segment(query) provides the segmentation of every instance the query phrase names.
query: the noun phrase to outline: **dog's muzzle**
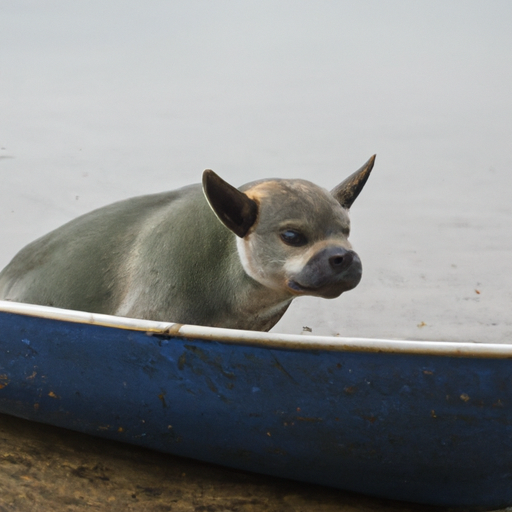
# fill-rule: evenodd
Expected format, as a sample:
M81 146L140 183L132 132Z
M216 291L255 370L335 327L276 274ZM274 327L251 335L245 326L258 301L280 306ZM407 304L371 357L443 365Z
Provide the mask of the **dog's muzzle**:
M320 251L311 258L300 272L290 277L287 284L290 289L299 294L320 296L326 298L334 298L339 296L340 294L353 288L360 282L362 274L362 266L358 255L354 251L345 249L340 247L329 247Z

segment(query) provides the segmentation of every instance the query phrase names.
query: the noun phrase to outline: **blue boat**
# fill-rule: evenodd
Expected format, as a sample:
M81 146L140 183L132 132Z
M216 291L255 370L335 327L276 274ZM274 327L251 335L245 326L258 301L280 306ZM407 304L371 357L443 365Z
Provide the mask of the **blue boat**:
M231 467L349 490L375 496L418 503L481 509L512 505L512 344L490 344L402 341L272 334L147 321L0 301L0 412L77 431Z

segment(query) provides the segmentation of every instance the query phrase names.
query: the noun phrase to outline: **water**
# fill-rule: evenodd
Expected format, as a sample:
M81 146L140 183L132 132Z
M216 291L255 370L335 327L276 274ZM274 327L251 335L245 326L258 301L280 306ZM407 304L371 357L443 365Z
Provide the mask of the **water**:
M512 99L512 4L505 0L416 1L261 1L111 2L70 3L59 1L0 3L0 230L0 266L4 266L22 246L77 215L122 198L174 188L199 181L203 168L211 168L235 185L266 177L306 178L330 189L377 152L377 162L369 183L352 208L352 242L364 264L364 277L359 287L336 300L298 299L274 331L300 333L306 325L315 334L488 342L511 342L512 256Z

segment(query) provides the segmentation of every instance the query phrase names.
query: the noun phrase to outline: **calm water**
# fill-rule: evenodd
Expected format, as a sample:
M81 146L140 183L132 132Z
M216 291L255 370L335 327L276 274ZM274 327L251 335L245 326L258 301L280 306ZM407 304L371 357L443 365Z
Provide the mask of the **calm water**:
M493 342L512 342L512 258L512 30L512 4L508 1L288 1L86 2L0 2L0 233L0 266L4 266L23 245L77 215L124 197L170 189L200 180L203 168L212 168L235 185L270 176L306 178L330 189L377 152L375 172L352 209L353 228L352 241L366 269L360 286L336 300L302 299L296 302L274 331L299 333L307 325L316 334Z

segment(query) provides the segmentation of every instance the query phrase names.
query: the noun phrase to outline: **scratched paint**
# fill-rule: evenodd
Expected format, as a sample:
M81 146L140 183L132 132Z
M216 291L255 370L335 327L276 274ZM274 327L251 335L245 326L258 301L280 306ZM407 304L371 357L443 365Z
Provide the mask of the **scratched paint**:
M492 509L512 503L512 490L506 477L512 452L512 389L508 358L454 357L436 354L320 349L318 343L287 347L266 344L172 336L149 336L143 331L28 316L0 313L0 382L9 384L0 389L0 411L150 448L238 468L272 474L397 499L468 507L478 504ZM31 358L26 358L27 345L19 341L30 338Z
M2 389L8 385L9 383L9 379L8 375L4 374L0 374L0 389Z

